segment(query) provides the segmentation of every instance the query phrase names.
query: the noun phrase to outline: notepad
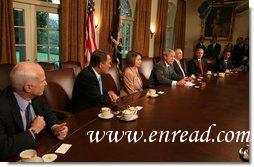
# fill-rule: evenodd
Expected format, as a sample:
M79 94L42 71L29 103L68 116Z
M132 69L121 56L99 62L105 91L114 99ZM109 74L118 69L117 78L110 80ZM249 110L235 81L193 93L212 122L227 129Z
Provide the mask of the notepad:
M65 154L69 149L72 145L73 144L63 144L54 152L56 153Z

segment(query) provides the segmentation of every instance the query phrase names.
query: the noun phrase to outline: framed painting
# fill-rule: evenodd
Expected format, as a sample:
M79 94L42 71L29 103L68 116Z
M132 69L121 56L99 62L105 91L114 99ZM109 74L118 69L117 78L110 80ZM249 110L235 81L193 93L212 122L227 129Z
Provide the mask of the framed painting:
M211 9L211 10L207 16L207 17L201 20L202 28L202 34L206 39L210 39L214 36L217 36L217 39L220 40L224 40L231 41L232 39L232 34L235 16L235 4L229 4L225 3L221 4L212 4Z

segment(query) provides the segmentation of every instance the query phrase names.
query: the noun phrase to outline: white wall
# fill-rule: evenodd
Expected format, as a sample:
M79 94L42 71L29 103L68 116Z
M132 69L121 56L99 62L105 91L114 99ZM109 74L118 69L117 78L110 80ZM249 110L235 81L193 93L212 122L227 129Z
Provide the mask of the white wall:
M199 38L201 34L201 20L199 17L198 8L202 1L204 0L187 0L186 3L186 21L185 42L185 47L184 54L186 58L192 58L193 54L193 48L198 41ZM247 10L245 12L236 15L235 20L233 27L232 41L217 41L222 45L222 49L229 42L235 43L236 40L239 36L246 37L248 36L249 27L248 29L249 23L248 19L249 15ZM207 44L208 46L209 42L207 39L205 42L206 46Z

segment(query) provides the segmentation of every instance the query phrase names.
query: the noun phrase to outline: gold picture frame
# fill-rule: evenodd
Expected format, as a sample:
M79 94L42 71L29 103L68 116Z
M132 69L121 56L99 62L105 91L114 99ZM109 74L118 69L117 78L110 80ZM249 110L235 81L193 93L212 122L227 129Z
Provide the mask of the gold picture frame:
M217 36L217 39L220 40L232 41L232 37L233 27L235 19L235 10L236 4L232 3L222 3L224 4L218 3L220 4L212 4L211 6L211 10L207 16L207 17L201 20L201 26L202 34L205 38L209 40L210 39L214 36Z

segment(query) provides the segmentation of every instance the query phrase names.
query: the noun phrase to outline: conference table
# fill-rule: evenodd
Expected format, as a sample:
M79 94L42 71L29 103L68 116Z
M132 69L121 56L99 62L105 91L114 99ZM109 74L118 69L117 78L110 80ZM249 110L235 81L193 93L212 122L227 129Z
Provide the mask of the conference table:
M94 108L77 113L74 117L65 119L70 129L68 136L64 141L60 141L45 132L41 135L36 148L39 156L49 153L54 153L59 146L64 143L72 145L66 154L58 154L57 162L245 162L239 155L239 149L249 143L246 138L242 141L236 141L236 132L249 132L249 73L240 72L227 75L223 78L212 76L207 76L202 80L207 84L200 88L181 86L172 87L168 85L164 85L156 87L156 91L163 91L164 93L154 98L146 96L147 90L121 98L117 104L120 111L130 106L140 106L144 107L138 113L138 119L131 121L125 121L121 120L116 116L110 119L102 119L98 117L101 108ZM89 132L99 133L100 141L90 141ZM123 135L120 141L109 141L109 133L118 134L119 139ZM132 137L136 134L138 139L142 134L142 139L135 142L128 139L128 133ZM220 132L226 132L221 134L220 141L225 140L219 143L216 138ZM205 135L209 131L209 141L204 139ZM173 137L172 132L177 135ZM201 139L206 140L201 143Z

